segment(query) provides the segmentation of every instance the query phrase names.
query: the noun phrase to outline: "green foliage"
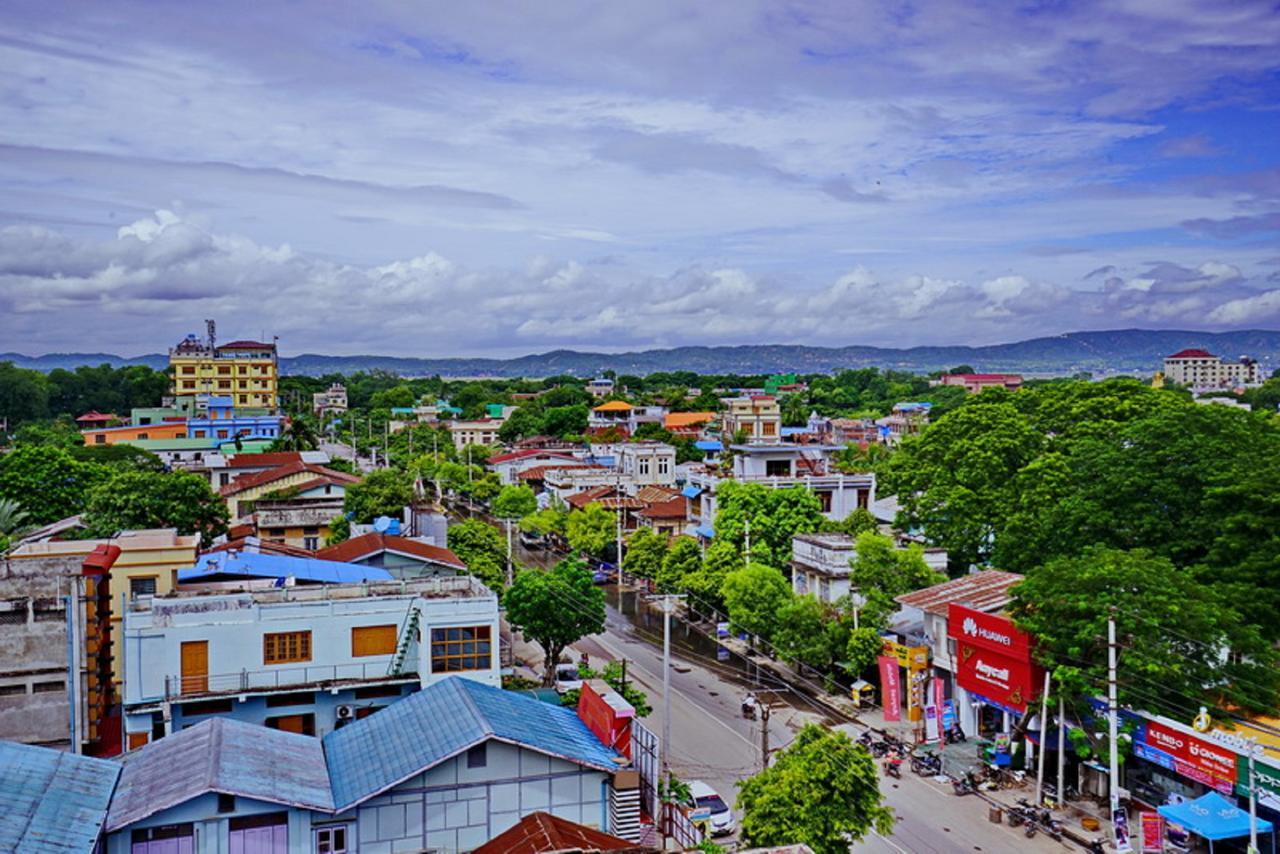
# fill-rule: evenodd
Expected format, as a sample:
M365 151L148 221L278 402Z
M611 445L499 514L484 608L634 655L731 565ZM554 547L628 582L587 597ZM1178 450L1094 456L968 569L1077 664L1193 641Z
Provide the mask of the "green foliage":
M702 561L701 549L696 540L689 537L679 537L673 543L662 560L661 567L655 579L658 590L664 593L675 592L684 588L686 580L700 569Z
M552 534L564 536L567 530L568 512L552 507L548 507L537 511L522 518L519 524L520 530L541 536Z
M71 451L83 447L83 439L77 426L68 415L53 421L31 422L23 424L14 432L14 445L42 445L62 448ZM121 448L132 447L125 445L92 446L96 449Z
M870 831L888 834L893 824L892 812L883 805L876 765L870 754L843 732L808 724L798 733L793 742L779 752L771 766L755 776L739 784L738 808L742 811L742 838L749 847L763 847L806 844L817 854L844 854Z
M336 457L325 463L325 467L331 470L351 474L357 474L355 466L351 460Z
M0 535L7 537L19 536L30 527L28 514L22 508L20 503L11 499L0 499Z
M269 448L272 451L295 451L299 452L316 450L319 446L319 440L313 424L307 416L294 416L289 422L280 436L272 442Z
M597 503L590 503L583 509L570 512L566 524L566 534L570 547L579 553L597 557L601 556L608 545L614 542L616 535L616 516L614 512L607 510Z
M1105 691L1107 656L1107 618L1114 613L1120 647L1118 679L1120 704L1185 720L1200 704L1218 713L1228 708L1274 715L1280 696L1280 672L1276 671L1277 651L1261 637L1257 627L1244 624L1232 604L1165 559L1144 550L1120 550L1094 546L1073 557L1057 558L1034 572L1013 589L1011 613L1018 626L1037 637L1037 655L1061 683L1066 696L1078 712L1086 709L1086 699Z
M55 369L47 374L14 366L12 362L0 362L0 419L7 418L12 427L62 415L75 417L92 410L124 416L133 408L157 406L169 387L167 374L143 366L111 367L105 364L94 367L82 365L73 371Z
M851 563L851 585L862 592L878 590L891 600L900 595L934 585L947 580L945 576L929 568L924 559L923 548L914 544L904 549L897 548L892 538L872 531L864 531L855 539L855 556Z
M845 473L873 473L879 476L884 476L894 451L887 445L877 442L868 444L864 447L856 444L847 445L837 456L834 463L838 470Z
M623 667L621 661L609 661L600 672L582 664L578 664L579 677L584 680L593 679L602 679L625 699L634 709L637 717L647 717L653 710L647 695L636 686L634 680L623 681ZM576 707L580 698L581 691L577 688L564 693L559 700L562 706Z
M411 504L413 497L412 479L403 472L389 468L375 470L367 475L360 482L346 486L344 497L344 510L354 522L367 524L380 516L400 517L405 506Z
M329 527L329 533L326 538L326 546L336 545L349 539L351 533L350 526L350 522L344 513L335 516L330 520Z
M493 500L491 510L496 517L504 519L521 519L537 511L537 499L531 487L524 485L508 485L503 487Z
M227 531L228 510L221 497L214 493L204 478L189 472L160 473L136 470L119 472L90 490L84 514L84 521L88 535L94 537L109 537L124 529L176 528L180 534L199 534L203 545L208 546L215 537Z
M658 578L668 551L667 538L648 527L640 527L627 538L623 561L623 570L633 576L648 579Z
M367 404L368 408L377 409L406 408L413 407L417 401L417 396L409 385L402 384L387 389L381 390L372 394Z
M503 534L492 526L478 519L469 519L449 527L447 535L448 548L467 565L469 573L496 592L501 592L505 581L506 559L506 540Z
M117 469L159 472L166 470L162 460L154 454L131 445L121 443L110 445L78 445L67 448L68 453L74 458L82 462L97 463Z
M572 405L570 406L551 406L545 410L543 419L541 432L545 435L562 438L572 435L578 435L584 432L587 426L589 411L587 405Z
M529 569L519 572L504 599L508 618L512 624L540 646L544 653L544 685L551 686L554 681L555 666L565 648L586 635L603 632L605 625L604 591L593 583L592 576L582 561L570 559L561 562L549 571Z
M882 654L883 642L878 629L864 625L850 632L846 649L846 663L848 672L852 675L857 676L863 673L875 664L878 657Z
M111 469L99 464L77 461L68 451L50 446L22 446L0 457L0 497L20 501L33 524L42 525L75 515L84 509L90 491L111 476Z
M716 538L733 544L740 549L744 546L749 522L753 558L775 566L787 565L791 558L791 541L794 534L815 532L821 526L823 519L819 499L803 486L775 489L760 483L742 483L729 480L717 486L718 509L715 522Z
M716 539L708 546L702 563L697 571L684 577L683 585L690 597L690 605L695 611L704 612L709 608L725 611L722 590L725 578L731 573L744 567L745 562L739 550L730 543Z
M821 602L812 594L790 597L778 611L776 628L772 640L774 646L785 659L792 663L802 663L821 670L829 670L846 658L852 626L852 617L841 614L834 608Z
M782 573L773 567L753 563L727 574L721 589L731 622L735 630L741 630L769 639L773 637L779 623L780 612L793 596L790 587Z

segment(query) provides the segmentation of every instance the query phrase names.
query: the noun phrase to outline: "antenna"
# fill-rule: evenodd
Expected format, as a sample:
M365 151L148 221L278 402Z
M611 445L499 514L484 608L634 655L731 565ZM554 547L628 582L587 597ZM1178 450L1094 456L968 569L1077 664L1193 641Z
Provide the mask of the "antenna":
M214 320L210 319L206 319L206 324L208 343L209 350L215 349L216 339L216 324Z

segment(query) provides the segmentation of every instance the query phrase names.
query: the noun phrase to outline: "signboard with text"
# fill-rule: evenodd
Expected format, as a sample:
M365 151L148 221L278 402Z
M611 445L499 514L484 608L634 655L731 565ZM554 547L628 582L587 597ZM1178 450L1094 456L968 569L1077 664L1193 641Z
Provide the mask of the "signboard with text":
M1174 771L1180 775L1207 785L1225 794L1231 794L1238 780L1237 757L1234 751L1216 743L1181 731L1155 721L1148 721L1141 739L1134 744L1134 753L1140 757Z
M1030 637L1019 631L1007 617L985 613L962 605L950 604L947 634L956 641L955 671L957 684L969 692L991 700L1001 708L1023 714L1036 696L1043 678L1041 668L1032 661Z
M1143 811L1140 815L1141 851L1145 854L1164 852L1164 822L1162 817L1156 812Z
M899 666L896 658L891 656L880 656L879 661L881 684L881 697L884 720L888 722L896 722L901 720L901 692Z

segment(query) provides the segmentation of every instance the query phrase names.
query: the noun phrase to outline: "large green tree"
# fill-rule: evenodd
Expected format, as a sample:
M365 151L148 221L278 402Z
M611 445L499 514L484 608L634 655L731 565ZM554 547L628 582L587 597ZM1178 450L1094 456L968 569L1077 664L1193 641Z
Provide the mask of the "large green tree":
M790 586L780 571L772 567L754 563L727 574L721 589L730 620L734 627L768 639L772 638L778 626L780 612L793 596Z
M809 723L777 754L772 764L759 774L739 784L738 806L742 813L741 829L744 842L752 848L807 844L816 854L844 854L869 832L889 833L893 823L892 812L884 805L876 765L869 753L844 733Z
M1280 700L1280 671L1276 671L1277 653L1254 626L1246 624L1230 602L1166 559L1144 550L1124 550L1093 546L1076 556L1053 559L1013 588L1012 616L1018 626L1036 638L1036 656L1052 671L1058 686L1077 715L1087 714L1090 699L1106 692L1108 617L1114 616L1120 648L1118 682L1120 704L1186 720L1202 705L1220 714L1227 708L1275 715Z
M661 570L668 550L667 538L648 527L640 527L627 538L623 562L623 570L630 575L646 579L655 579Z
M404 507L413 502L413 483L408 475L396 469L376 469L364 477L360 482L348 485L345 490L344 509L356 523L369 523L379 516L398 518L402 515Z
M492 526L478 519L469 519L449 527L447 535L448 547L467 565L469 573L497 592L501 592L505 578L506 556L506 542L502 533Z
M605 627L605 610L604 591L593 582L592 575L581 560L567 559L548 571L526 569L519 573L504 599L508 618L513 625L542 648L544 655L544 684L550 686L554 681L555 668L565 648L585 636L603 632Z
M677 592L685 587L686 580L695 574L700 569L702 561L701 549L696 540L683 536L676 539L664 557L660 570L655 580L658 590L664 593Z
M524 485L508 485L503 487L492 502L491 509L495 516L502 519L519 520L537 511L537 499L531 487Z
M85 507L91 490L111 477L111 469L105 466L78 461L66 450L48 446L22 446L0 457L0 498L7 498L19 502L33 524L42 525L80 513Z
M203 545L209 545L213 538L227 531L228 511L221 497L214 493L204 478L188 472L161 473L135 470L119 472L90 491L84 515L85 528L90 536L109 537L124 529L175 528L182 534L200 534Z
M752 558L776 566L786 565L791 560L791 542L794 534L815 532L823 523L821 504L817 496L803 486L776 489L761 483L742 483L726 479L716 489L717 513L715 522L716 540L730 542L741 549L750 534Z
M616 536L616 520L615 513L606 509L597 503L591 503L582 509L570 512L566 524L566 534L570 547L581 554L599 557Z
M784 658L793 663L801 663L829 672L846 659L853 624L851 615L834 606L821 602L812 594L791 597L780 609L772 644Z

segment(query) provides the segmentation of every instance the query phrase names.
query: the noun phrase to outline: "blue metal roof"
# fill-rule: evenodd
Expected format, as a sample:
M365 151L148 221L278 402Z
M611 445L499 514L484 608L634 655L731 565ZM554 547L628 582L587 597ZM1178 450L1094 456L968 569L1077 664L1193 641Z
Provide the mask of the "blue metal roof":
M693 485L688 485L683 488L681 495L687 498L692 499L696 498L704 491L701 487Z
M68 851L91 852L98 841L120 770L119 763L45 748L0 741L0 851Z
M613 761L616 753L602 744L571 709L560 707L460 677L450 677L392 704L376 714L326 735L323 740L336 809L344 810L475 745L495 738L591 767L612 772L619 766Z
M784 437L792 436L802 434L809 432L809 427L791 427L785 426L780 428L780 435Z
M208 553L199 557L194 567L178 570L179 583L188 583L216 580L229 577L259 577L284 579L290 576L301 582L330 583L359 583L369 581L393 581L391 573L381 568L310 558L303 558L284 555L224 551Z
M720 441L712 440L699 440L694 443L695 447L700 450L708 452L719 452L723 450L723 446Z
M695 528L695 533L700 537L707 539L713 539L715 535L713 526L709 525L701 525Z

